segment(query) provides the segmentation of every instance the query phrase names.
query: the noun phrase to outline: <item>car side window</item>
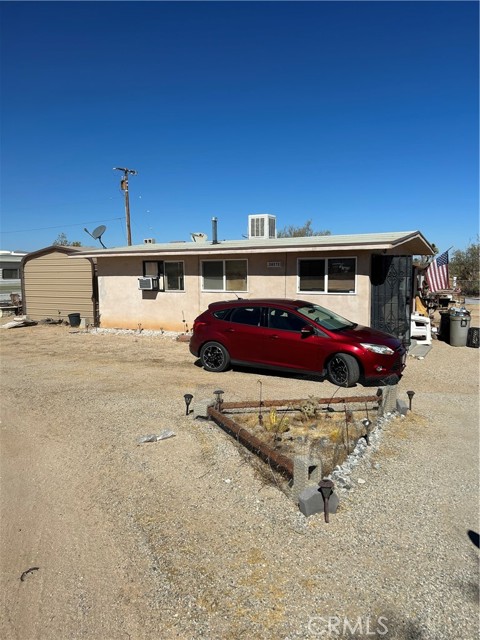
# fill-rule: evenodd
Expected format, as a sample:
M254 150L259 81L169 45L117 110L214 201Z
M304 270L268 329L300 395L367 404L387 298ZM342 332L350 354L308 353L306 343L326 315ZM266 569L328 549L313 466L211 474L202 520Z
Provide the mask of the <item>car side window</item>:
M261 317L261 307L238 307L233 310L229 319L231 322L250 325L255 326L259 326Z
M213 316L218 319L225 320L230 312L231 310L227 308L227 309L220 310L213 313Z
M279 309L270 308L268 311L268 324L269 328L291 331L300 332L303 327L308 323L301 318L287 311Z

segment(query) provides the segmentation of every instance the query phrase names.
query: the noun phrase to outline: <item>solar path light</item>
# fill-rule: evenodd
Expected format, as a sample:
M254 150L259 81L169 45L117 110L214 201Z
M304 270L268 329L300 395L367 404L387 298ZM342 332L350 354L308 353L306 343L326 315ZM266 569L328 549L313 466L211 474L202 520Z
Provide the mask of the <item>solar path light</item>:
M215 409L220 412L221 412L221 408L223 403L223 397L224 391L219 389L215 391L214 390L215 400Z
M319 489L322 495L324 502L324 512L325 522L329 524L329 499L333 491L334 485L333 481L326 479L324 479L319 482Z
M410 390L411 391L407 391L407 395L409 399L409 409L411 412L412 408L412 400L415 393L414 391Z
M193 395L188 393L186 394L184 394L184 399L186 407L186 414L188 417L189 413L189 407L191 402L193 398Z

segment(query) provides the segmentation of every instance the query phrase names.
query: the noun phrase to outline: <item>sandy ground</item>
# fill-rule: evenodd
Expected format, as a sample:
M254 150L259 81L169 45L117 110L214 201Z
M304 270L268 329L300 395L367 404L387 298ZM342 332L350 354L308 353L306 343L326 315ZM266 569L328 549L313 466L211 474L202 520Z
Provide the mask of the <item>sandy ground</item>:
M414 389L412 421L396 419L383 433L380 449L358 472L366 482L356 487L327 526L320 515L306 519L253 458L212 423L185 416L184 393L191 393L198 399L222 387L227 401L258 399L260 382L264 399L330 397L336 390L330 383L235 370L212 375L195 366L186 344L164 336L94 334L65 326L39 326L0 331L2 379L1 472L1 567L2 609L0 637L7 640L118 639L224 639L337 637L348 633L324 633L330 616L357 622L356 637L371 636L408 639L475 638L478 631L478 551L466 536L469 529L478 532L478 349L452 347L437 340L425 360L410 359L398 393L406 400L406 389ZM137 445L137 437L171 428L177 436L161 442ZM371 395L372 388L356 387L347 393ZM477 308L471 324L478 327Z

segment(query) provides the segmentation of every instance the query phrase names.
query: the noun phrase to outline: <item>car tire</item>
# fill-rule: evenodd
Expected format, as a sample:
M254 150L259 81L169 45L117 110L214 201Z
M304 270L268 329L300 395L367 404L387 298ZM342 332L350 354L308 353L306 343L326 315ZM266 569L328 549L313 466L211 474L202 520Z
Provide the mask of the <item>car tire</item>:
M201 347L200 356L201 363L204 369L210 372L223 372L230 366L230 357L228 352L223 345L217 342L208 342Z
M350 387L355 385L358 381L360 377L360 368L356 359L351 355L340 353L336 353L329 361L327 365L327 377L331 383L341 387Z

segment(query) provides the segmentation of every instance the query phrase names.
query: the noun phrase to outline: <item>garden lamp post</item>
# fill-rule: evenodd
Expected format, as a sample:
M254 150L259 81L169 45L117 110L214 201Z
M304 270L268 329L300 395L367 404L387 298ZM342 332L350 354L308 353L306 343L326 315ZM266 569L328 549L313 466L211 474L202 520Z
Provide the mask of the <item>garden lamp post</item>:
M333 481L326 479L324 479L319 482L319 489L322 495L324 502L324 512L325 522L329 524L329 499L333 491L334 485Z
M191 402L193 398L193 395L188 393L186 394L184 394L184 399L186 407L186 415L189 415L189 407Z
M412 400L415 393L414 391L410 390L411 391L407 391L407 395L409 399L409 409L411 412L412 408Z
M215 409L220 412L221 412L221 408L223 403L223 397L224 391L219 389L215 391L214 390L215 399L216 397L215 404Z

